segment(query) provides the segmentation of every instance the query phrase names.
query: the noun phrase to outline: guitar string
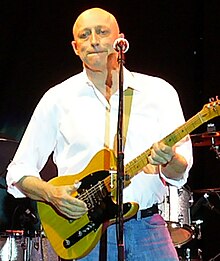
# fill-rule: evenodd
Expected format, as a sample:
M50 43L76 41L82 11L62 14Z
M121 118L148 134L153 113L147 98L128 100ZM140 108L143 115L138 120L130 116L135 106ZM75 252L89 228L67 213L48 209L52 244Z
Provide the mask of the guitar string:
M80 194L78 198L85 201L89 196L89 201L90 201L92 206L91 209L94 205L94 199L97 199L95 193L96 195L99 191L101 194L102 198L106 197L104 196L106 192L103 191L104 188L108 193L108 188L107 188L110 184L110 175L103 180L87 190L81 194ZM133 174L132 175L132 177L137 174L140 168L148 163L148 161L147 159L149 155L148 155L150 150L147 150L147 151L143 153L130 162L126 165L126 173L131 173ZM132 168L134 170L134 167L135 169L136 170L132 172ZM137 160L140 164L137 165ZM136 166L136 168L135 168L134 166ZM131 178L131 177L129 178L130 180ZM142 165L141 163L142 161Z
M150 153L150 149L147 150L127 164L125 169L126 173L132 173L132 177L137 174L140 168L148 163L148 161L147 159ZM89 197L94 196L94 194L99 192L100 191L102 196L102 189L105 188L108 192L108 187L107 189L106 185L109 186L110 182L110 176L107 177L99 183L96 184L92 187L87 190L81 194L80 194L78 198L82 200L84 200L88 198ZM136 165L138 161L140 164ZM136 168L134 167L135 165L136 167ZM131 177L129 178L130 180L131 178ZM103 195L102 197L104 198ZM105 184L104 182L105 180ZM142 165L141 163L142 162ZM92 201L92 198L91 199Z
M110 176L107 177L99 183L96 184L92 187L87 190L81 194L80 194L78 198L82 200L84 200L91 196L96 195L94 194L100 191L103 198L104 198L103 195L103 188L106 188L107 192L108 190L106 186L105 187L104 181L106 181L106 185L109 185L110 183ZM90 198L91 200L94 198Z
M84 200L91 196L92 196L96 193L101 192L102 197L103 195L103 188L105 188L108 192L108 186L109 186L111 182L110 181L110 176L107 177L99 183L96 184L92 187L87 190L81 194L80 194L78 198L82 200ZM135 162L131 162L127 164L126 168L126 172L128 173L132 172L130 171L134 168L133 166L137 163ZM135 159L142 158L143 158L144 154L144 152L142 156L142 154L138 157ZM145 162L145 159L141 159L143 160L138 160ZM134 173L134 175L136 174L138 173ZM138 167L139 169L139 166Z
M137 174L139 169L141 168L148 163L148 159L147 159L150 154L150 149L147 150L126 165L126 173L130 173L129 175L132 173L132 175L132 177ZM110 176L109 176L107 177L99 183L95 184L94 186L87 190L79 196L79 199L84 200L89 196L94 196L94 194L99 192L100 191L102 195L102 189L105 188L106 188L107 192L108 190L106 186L110 184ZM174 139L173 135L170 135L170 139L174 140ZM107 181L105 186L104 181ZM140 164L136 165L138 161ZM132 169L136 171L132 172ZM136 167L136 168L134 167L135 165ZM130 180L131 178L131 177L129 178ZM142 165L141 163L142 162ZM92 201L92 198L91 199Z
M178 141L185 136L187 136L182 132L185 131L186 131L188 135L192 130L190 129L190 131L186 130L190 127L193 127L192 129L195 129L194 126L195 124L197 128L200 124L197 122L200 117L200 112L193 117L193 118L188 120L188 122L184 123L185 124L181 126L174 132L177 132L177 135L173 135L176 133L172 133L163 139L166 142L168 138L172 140L174 143ZM107 177L99 183L98 183L89 189L84 193L82 193L79 197L79 199L85 199L89 196L92 196L99 191L100 191L102 195L102 189L105 188L108 192L108 188L105 186L108 185L107 186L110 184L110 176ZM132 161L131 162L127 164L127 168L126 172L129 173L129 169L132 170L134 165L136 164L135 160L141 159L145 164L145 160L147 160L143 158L145 155L148 156L147 153L150 151L148 150L147 150ZM140 166L137 166L136 170L140 168ZM135 176L138 173L134 173ZM104 181L106 181L106 184L106 185L105 185ZM180 135L179 136L179 137L176 136Z
M88 197L95 196L95 193L101 192L102 197L104 198L102 194L103 194L103 187L104 189L105 187L108 192L108 189L106 186L107 185L108 186L110 183L110 176L107 177L99 183L95 184L95 185L87 190L81 194L80 194L78 198L82 200L84 200L88 198ZM147 154L150 154L150 149L147 150L126 165L126 171L127 173L131 173L134 168L134 166L136 166L135 170L138 171L136 170L140 169L143 164L143 166L148 163L147 157L150 156ZM183 136L183 133L181 133L183 126L179 126L181 127L177 129L177 133L178 135L173 135L173 132L162 140L166 140L169 137L173 142L177 141L174 139L180 140L177 137L179 134L180 138ZM142 160L142 164L137 165L137 161L141 163ZM135 175L138 173L132 173ZM106 181L106 184L106 185L105 185L104 181ZM93 199L92 197L91 200Z
M136 165L136 170L141 168L140 165L144 165L143 166L147 163L148 163L147 157L150 155L150 149L148 149L148 150L144 152L126 165L126 172L129 173L131 172L135 165ZM101 190L106 187L104 183L104 180L107 181L107 185L111 184L110 183L110 176L108 176L108 177L101 181L101 183L98 183L96 184L85 192L80 195L79 198L83 200L84 199L89 196L92 196L93 194L98 192L98 191L102 192ZM173 135L169 135L169 138L173 140L175 140L174 139ZM139 162L143 161L141 162L143 163L137 166L137 161ZM180 137L182 136L181 134Z

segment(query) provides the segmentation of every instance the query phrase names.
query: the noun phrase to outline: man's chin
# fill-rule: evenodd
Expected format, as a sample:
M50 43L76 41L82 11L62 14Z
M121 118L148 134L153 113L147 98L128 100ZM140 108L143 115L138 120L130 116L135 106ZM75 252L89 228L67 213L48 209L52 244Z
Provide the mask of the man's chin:
M106 64L107 63L102 64L104 63L92 63L88 64L84 64L84 67L87 69L91 71L98 72L102 71L107 69Z

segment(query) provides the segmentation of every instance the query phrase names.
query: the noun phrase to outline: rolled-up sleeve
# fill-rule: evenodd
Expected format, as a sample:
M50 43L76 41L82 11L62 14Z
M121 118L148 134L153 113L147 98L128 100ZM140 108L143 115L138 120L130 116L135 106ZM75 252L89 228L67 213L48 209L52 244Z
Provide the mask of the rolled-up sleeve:
M55 145L56 129L54 125L56 116L55 115L55 111L51 107L53 103L51 101L52 97L46 93L41 100L37 106L33 114L12 161L9 165L7 169L6 181L8 188L8 192L15 197L24 197L25 195L17 189L15 185L22 177L27 176L31 176L40 177L40 172L44 166Z

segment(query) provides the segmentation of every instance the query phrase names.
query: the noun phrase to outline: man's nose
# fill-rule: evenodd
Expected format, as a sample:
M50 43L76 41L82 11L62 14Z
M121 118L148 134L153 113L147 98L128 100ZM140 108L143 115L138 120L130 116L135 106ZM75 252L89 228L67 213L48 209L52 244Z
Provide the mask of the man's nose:
M91 34L91 45L95 46L99 45L99 39L98 35L94 32Z

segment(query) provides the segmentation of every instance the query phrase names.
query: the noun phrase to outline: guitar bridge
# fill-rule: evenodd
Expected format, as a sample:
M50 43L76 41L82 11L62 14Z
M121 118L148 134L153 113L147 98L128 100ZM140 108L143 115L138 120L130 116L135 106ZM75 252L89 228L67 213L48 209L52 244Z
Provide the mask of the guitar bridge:
M110 171L109 169L110 177L110 188L111 190L115 188L116 186L117 171L112 169Z

